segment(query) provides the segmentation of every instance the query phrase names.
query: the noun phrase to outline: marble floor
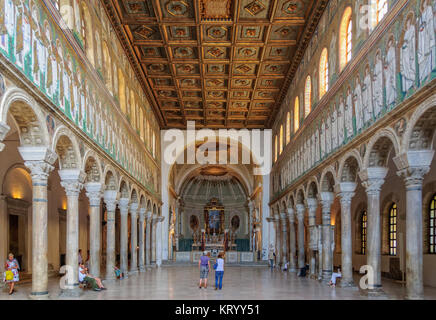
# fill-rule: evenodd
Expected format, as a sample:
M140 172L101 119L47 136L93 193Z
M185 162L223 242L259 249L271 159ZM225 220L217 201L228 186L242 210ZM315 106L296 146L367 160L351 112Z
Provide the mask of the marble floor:
M214 282L210 282L207 289L199 289L197 284L199 273L198 268L194 266L162 266L164 267L151 269L146 272L132 275L127 279L106 283L108 290L99 292L87 290L77 299L94 300L109 300L152 299L165 300L169 299L184 300L288 300L296 299L313 300L353 300L368 299L368 297L360 292L341 288L331 288L317 281L306 278L302 279L297 277L293 274L276 271L272 272L266 267L255 267L227 266L225 272L222 291L214 291ZM390 280L383 280L383 286L387 296L383 299L402 299L405 294L405 287L400 284ZM27 299L31 289L30 282L17 286L16 293L10 296L3 289L0 293L0 300L8 300ZM59 278L50 278L49 283L50 299L67 299L60 296ZM425 299L436 299L436 288L425 287ZM213 271L209 276L210 280L214 279ZM359 275L356 273L356 283L359 283Z

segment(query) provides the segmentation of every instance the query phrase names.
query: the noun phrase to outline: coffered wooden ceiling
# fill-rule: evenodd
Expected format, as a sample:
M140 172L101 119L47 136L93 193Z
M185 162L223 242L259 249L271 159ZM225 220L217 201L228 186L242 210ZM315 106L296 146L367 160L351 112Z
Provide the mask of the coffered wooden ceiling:
M270 126L271 118L285 96L291 79L301 58L305 47L328 1L304 0L101 0L145 91L150 98L163 128L186 127L186 121L195 120L197 127L222 128L265 128Z

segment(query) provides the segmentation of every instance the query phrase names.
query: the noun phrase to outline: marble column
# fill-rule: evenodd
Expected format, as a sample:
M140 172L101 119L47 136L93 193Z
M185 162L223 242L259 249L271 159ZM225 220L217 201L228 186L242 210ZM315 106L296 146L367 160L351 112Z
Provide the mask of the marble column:
M332 242L333 240L331 236L331 206L333 202L334 198L334 194L331 192L320 192L320 200L322 208L322 281L327 283L331 280L333 259L332 254Z
M309 244L309 264L310 278L315 279L317 278L316 271L316 256L313 247L316 243L317 236L316 233L316 211L318 207L318 202L316 198L308 198L306 201L306 206L308 211L308 215L309 237L310 237Z
M90 274L100 278L101 251L101 202L103 185L100 183L94 183L90 182L85 184L86 194L89 200L90 204L90 255L89 268Z
M340 287L356 287L353 279L352 250L352 230L351 207L351 201L355 194L356 184L355 182L342 182L335 186L335 191L340 199L341 209L341 264L342 278L340 282Z
M122 198L119 200L120 218L120 269L124 274L127 278L129 273L128 270L128 212L130 199L126 198Z
M297 268L296 253L296 244L295 223L295 212L293 208L288 208L287 210L289 222L289 272L295 272L297 271L296 266Z
M137 237L137 229L138 229L137 225L138 207L138 203L133 203L130 205L131 225L131 254L130 273L134 273L138 272L137 255L137 251L138 244Z
M384 183L387 172L387 168L381 167L370 167L360 172L359 175L362 181L362 185L366 188L368 208L367 209L367 215L368 219L367 224L367 263L372 269L372 274L374 276L369 278L368 284L369 294L383 294L381 279L381 232L380 199L380 194L381 188Z
M274 218L274 222L276 238L275 250L276 254L276 264L279 265L282 263L282 250L281 237L280 222L280 218L278 213L275 213Z
M145 266L145 213L146 209L144 208L140 208L139 211L139 269L141 272L146 271Z
M154 215L153 214L151 230L152 228L151 235L151 239L152 237L151 244L151 262L152 264L156 264L156 231L157 227L158 219L157 215Z
M424 299L423 276L423 243L422 192L422 188L424 177L429 171L434 154L434 150L418 150L410 151L393 159L399 171L398 175L404 179L406 190L406 271L406 288L407 292L406 299L420 300Z
M24 160L24 164L30 171L30 175L32 179L32 272L32 287L30 297L32 299L47 299L49 294L48 289L48 230L47 226L48 218L48 213L47 186L49 174L54 168L53 165L57 157L55 152L44 147L19 147L19 152Z
M297 204L296 207L296 215L298 222L298 273L300 273L302 268L304 268L306 263L305 262L305 248L304 227L304 220L305 206L302 204Z
M283 241L282 239L283 264L287 263L289 261L288 258L288 248L287 243L288 245L287 228L287 215L284 211L280 216L282 224L282 233Z
M107 211L107 233L106 256L106 280L116 280L114 269L116 261L115 248L115 216L116 206L118 202L118 191L108 190L104 192L104 201L106 205Z
M81 291L79 288L78 270L79 230L79 195L82 188L85 177L85 173L83 171L75 169L64 169L59 171L59 175L61 179L61 184L65 191L67 198L67 211L66 215L67 219L66 224L66 259L67 273L65 289L61 290L63 295L80 295Z
M151 232L152 216L152 212L148 212L146 218L146 234L145 247L146 245L145 251L145 263L147 267L150 267L151 261Z

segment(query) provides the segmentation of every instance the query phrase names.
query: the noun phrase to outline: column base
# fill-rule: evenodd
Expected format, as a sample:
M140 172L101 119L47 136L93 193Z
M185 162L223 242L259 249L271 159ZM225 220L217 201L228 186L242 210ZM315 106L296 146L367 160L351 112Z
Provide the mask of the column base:
M381 286L380 287L372 288L367 290L367 293L368 297L382 297L380 298L386 297L386 293L384 291Z
M113 282L117 280L116 276L114 275L116 274L106 274L105 278L102 280L109 282ZM127 278L127 273L125 273L124 276L124 278Z
M358 291L359 289L355 284L353 280L340 280L338 287Z
M139 271L141 272L145 272L146 271L146 267L144 266L139 266Z
M405 297L406 300L424 300L424 295L411 294L407 294Z
M328 284L331 280L332 275L332 271L330 270L323 270L322 273L322 282L326 284Z
M309 278L313 280L318 280L318 275L316 274L311 274L310 273Z
M62 289L59 295L59 297L80 297L83 293L83 291L78 287L78 283L77 286L75 288L69 289Z
M138 273L138 268L133 268L135 269L130 269L129 272L129 274L133 274L131 275Z
M297 273L297 269L294 267L290 268L289 268L288 272L291 273Z
M47 291L43 292L31 292L29 296L29 299L34 300L49 300L49 292Z

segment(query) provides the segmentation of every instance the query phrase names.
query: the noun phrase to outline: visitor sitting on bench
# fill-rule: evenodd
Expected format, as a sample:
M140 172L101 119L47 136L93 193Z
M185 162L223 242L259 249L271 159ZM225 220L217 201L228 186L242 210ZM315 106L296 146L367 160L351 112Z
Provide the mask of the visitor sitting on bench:
M338 272L336 273L333 272L332 275L331 281L329 283L330 286L335 287L336 285L336 280L337 278L341 278L342 277L340 268L338 268Z
M80 283L84 283L84 282L88 283L93 287L91 288L95 291L107 290L106 289L103 285L100 278L94 277L88 273L88 269L82 264L79 264L79 281Z

